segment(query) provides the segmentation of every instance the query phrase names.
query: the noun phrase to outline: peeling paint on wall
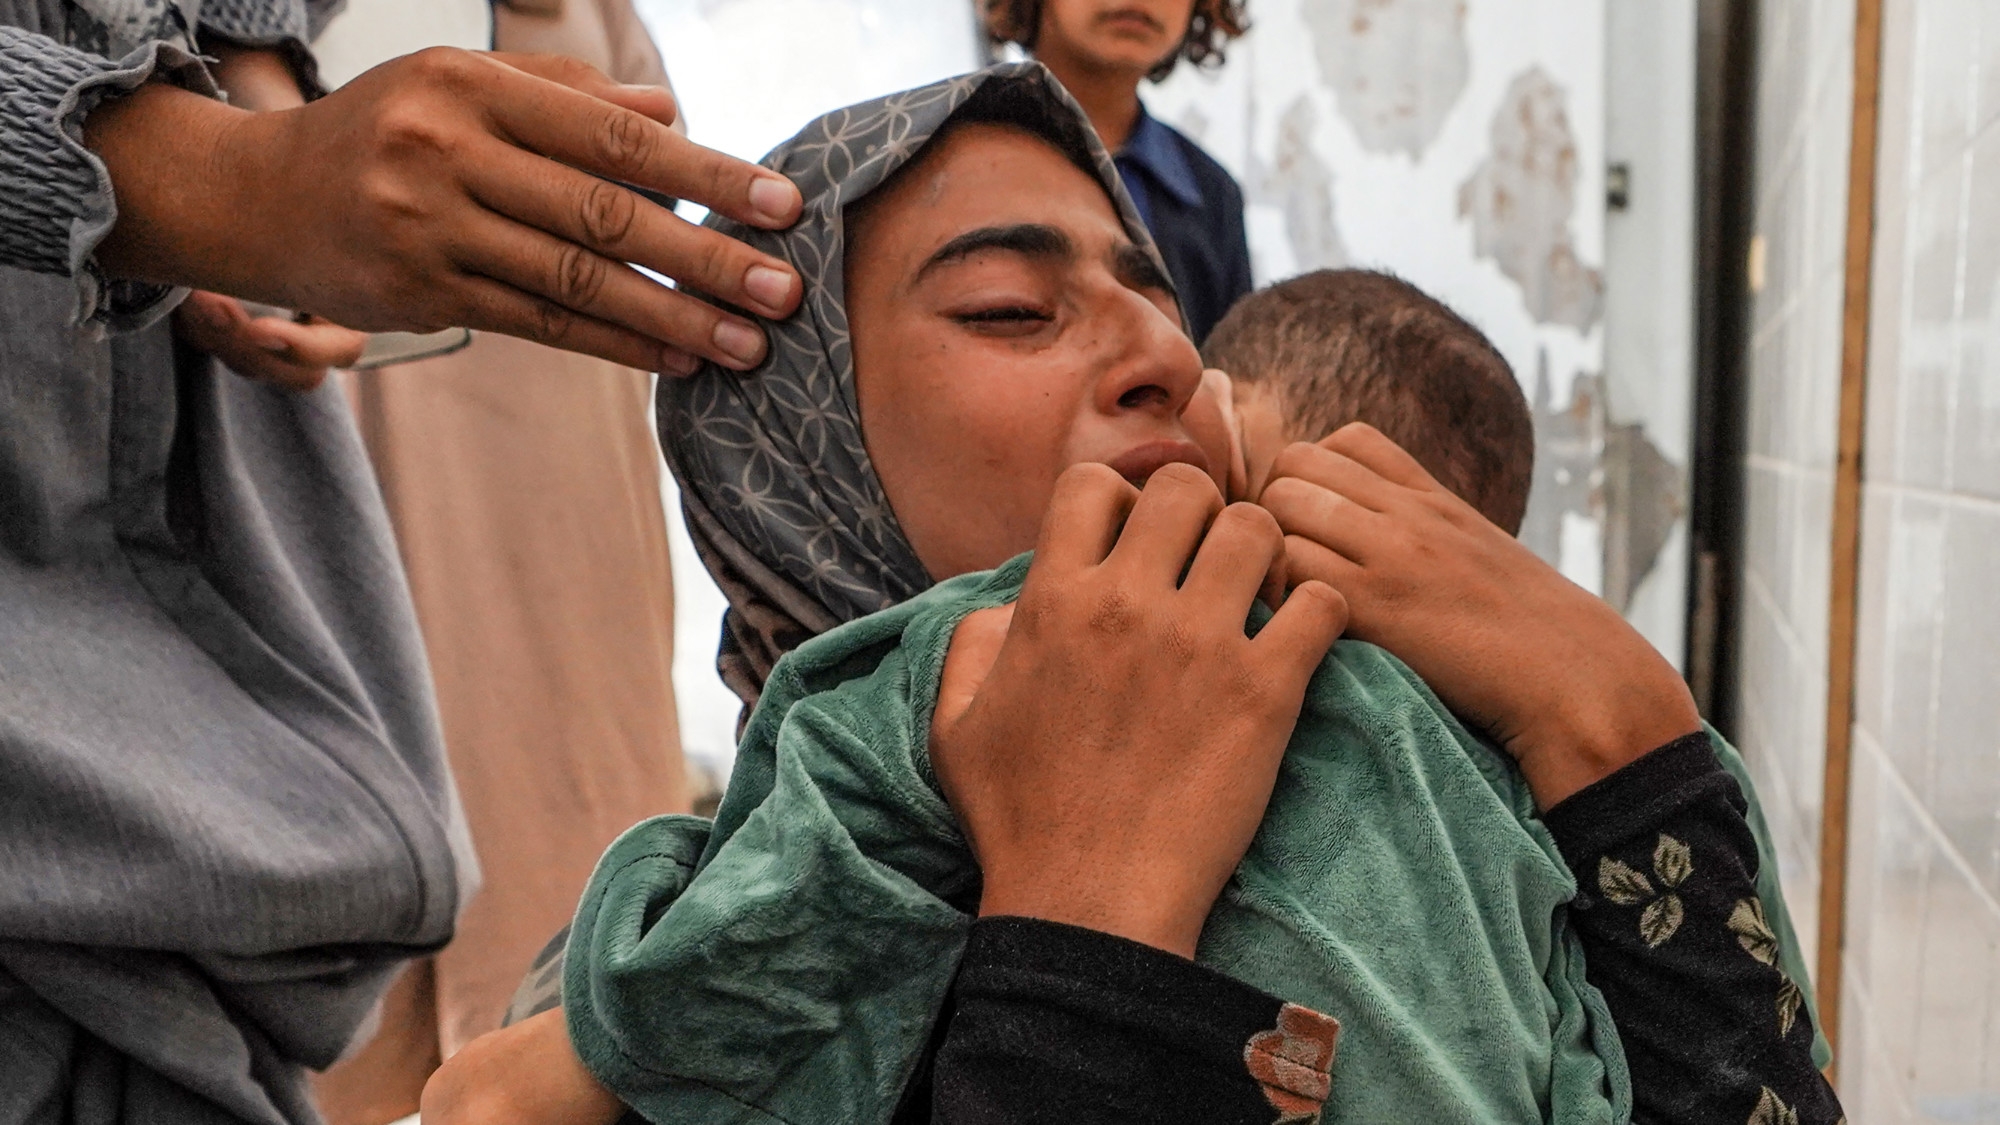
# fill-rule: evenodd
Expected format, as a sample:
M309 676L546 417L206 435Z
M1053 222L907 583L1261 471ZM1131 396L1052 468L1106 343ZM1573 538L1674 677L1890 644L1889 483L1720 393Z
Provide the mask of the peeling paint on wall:
M1603 460L1604 566L1602 596L1622 612L1629 611L1636 591L1658 564L1661 552L1685 513L1686 471L1661 451L1640 423L1607 425L1604 436Z
M1665 544L1685 512L1685 471L1654 444L1641 425L1613 423L1605 378L1597 374L1581 374L1573 381L1569 403L1555 406L1545 359L1539 366L1530 403L1536 438L1536 456L1530 502L1519 538L1572 577L1596 574L1602 596L1622 612L1631 607L1633 595L1657 564Z
M1569 401L1560 407L1554 403L1546 352L1538 360L1535 384L1530 399L1536 446L1530 500L1518 538L1543 558L1550 561L1573 580L1592 588L1585 576L1602 576L1601 539L1581 543L1577 528L1601 520L1601 462L1605 436L1602 375L1580 373L1573 379Z
M1338 109L1368 151L1402 152L1416 158L1438 135L1445 118L1466 87L1470 64L1465 32L1466 10L1465 0L1309 0L1301 5L1301 16L1311 32L1323 82L1335 92Z
M1254 201L1278 206L1284 216L1287 239L1294 253L1294 268L1302 272L1345 265L1350 259L1341 239L1334 211L1333 172L1313 150L1313 136L1319 120L1310 98L1302 93L1287 107L1279 121L1274 158L1269 165L1252 152L1250 194Z
M1459 190L1459 215L1471 219L1477 255L1493 259L1503 274L1520 286L1530 314L1540 323L1566 325L1587 332L1601 314L1603 281L1600 272L1579 260L1570 233L1579 175L1577 145L1569 125L1565 91L1538 66L1517 76L1492 119L1489 155Z

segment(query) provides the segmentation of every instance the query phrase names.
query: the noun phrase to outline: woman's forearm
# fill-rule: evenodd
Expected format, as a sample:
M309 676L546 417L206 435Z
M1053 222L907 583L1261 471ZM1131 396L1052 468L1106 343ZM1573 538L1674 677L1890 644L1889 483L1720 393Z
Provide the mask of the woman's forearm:
M895 1121L961 1125L990 1121L1155 1122L1161 1125L1221 1125L1314 1119L1328 1094L1338 1031L1336 1022L1171 953L1103 933L1036 919L988 918L975 923L947 1008L943 1039L930 1072L913 1082Z
M1755 888L1759 862L1741 791L1719 763L1705 734L1697 733L1664 746L1548 811L1545 820L1579 882L1579 898L1569 914L1585 948L1588 980L1603 994L1623 1042L1634 1089L1634 1120L1642 1125L1738 1125L1747 1120L1795 1120L1805 1125L1831 1125L1843 1117L1838 1099L1811 1059L1814 1031L1801 990L1808 982L1789 980L1778 964L1778 944ZM1760 1104L1770 1102L1784 1111L1756 1117Z

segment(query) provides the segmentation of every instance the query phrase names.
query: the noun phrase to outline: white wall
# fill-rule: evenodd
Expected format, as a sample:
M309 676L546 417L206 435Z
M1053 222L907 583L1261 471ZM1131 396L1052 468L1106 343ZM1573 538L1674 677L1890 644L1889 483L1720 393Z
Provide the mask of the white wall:
M1660 544L1650 570L1634 582L1625 615L1678 666L1684 658L1687 578L1687 474L1692 448L1695 216L1695 131L1696 7L1694 0L1629 0L1608 5L1606 27L1606 160L1630 167L1629 204L1606 217L1604 359L1608 422L1632 426L1663 459L1661 479L1633 491L1630 533Z
M492 46L491 11L488 0L426 0L422 4L403 0L349 0L343 10L327 26L312 46L325 84L334 89L383 61L432 46L446 46L483 50Z

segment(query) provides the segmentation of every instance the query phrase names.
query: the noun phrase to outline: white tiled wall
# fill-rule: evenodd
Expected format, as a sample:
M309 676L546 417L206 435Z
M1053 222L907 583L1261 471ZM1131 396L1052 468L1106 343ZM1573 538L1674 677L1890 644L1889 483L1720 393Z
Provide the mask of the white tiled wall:
M1807 950L1816 944L1825 719L1830 524L1839 381L1847 168L1851 124L1854 0L1785 0L1761 5L1756 113L1756 236L1762 241L1761 286L1753 297L1749 366L1739 741L1759 786L1776 841L1787 898Z
M1985 0L1888 0L1886 18L1865 479L1848 922L1841 1073L1844 1100L1856 1125L2000 1120L2000 582L2000 271L2000 6Z

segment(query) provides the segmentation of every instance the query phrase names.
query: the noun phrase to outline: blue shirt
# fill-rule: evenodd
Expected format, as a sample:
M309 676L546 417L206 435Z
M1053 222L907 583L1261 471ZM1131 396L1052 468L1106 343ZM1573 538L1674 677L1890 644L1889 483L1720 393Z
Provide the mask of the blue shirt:
M1142 110L1130 136L1114 161L1141 217L1152 234L1179 293L1190 335L1199 343L1233 303L1251 289L1250 263L1244 226L1242 191L1225 169L1187 137Z

